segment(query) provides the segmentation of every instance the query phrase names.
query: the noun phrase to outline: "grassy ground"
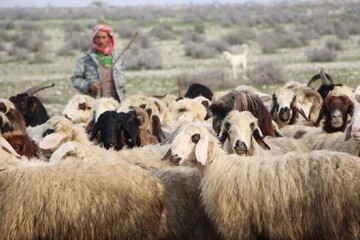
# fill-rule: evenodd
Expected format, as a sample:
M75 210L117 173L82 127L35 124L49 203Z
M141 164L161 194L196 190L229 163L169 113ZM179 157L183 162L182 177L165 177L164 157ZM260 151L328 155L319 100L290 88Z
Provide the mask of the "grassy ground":
M0 67L0 98L8 98L29 88L36 85L48 85L55 82L55 87L45 90L37 95L45 103L50 115L59 114L70 98L76 94L70 82L70 76L77 58L81 56L82 52L77 52L74 56L60 57L53 55L48 63L36 64L29 64L25 62L1 62ZM359 85L360 73L360 59L359 36L353 36L346 40L341 40L342 50L338 51L336 61L324 63L312 63L307 60L306 52L309 48L319 46L325 42L325 38L311 42L309 46L300 48L284 49L274 54L263 54L257 42L251 42L248 58L249 71L262 62L273 62L281 66L288 81L297 81L305 83L323 67L332 75L337 83L343 83L352 87ZM154 41L154 46L160 49L163 60L163 68L156 70L148 70L126 71L127 85L127 94L140 94L149 95L153 94L178 93L177 80L183 74L195 74L199 72L210 72L215 69L221 69L224 79L228 79L230 72L228 65L220 56L204 59L196 59L184 56L183 48L178 39L169 41ZM216 83L202 78L197 81L210 86L213 91L222 90L242 84L249 84L265 92L270 93L278 85L253 83L241 78L234 81L226 80L226 84ZM44 31L51 36L51 40L46 43L49 49L57 49L64 41L64 32L57 27L63 23L59 20L52 20L44 23L48 28ZM208 24L206 30L207 37L214 38L224 31L216 24ZM119 39L117 45L120 50L129 40ZM0 50L0 57L5 57Z

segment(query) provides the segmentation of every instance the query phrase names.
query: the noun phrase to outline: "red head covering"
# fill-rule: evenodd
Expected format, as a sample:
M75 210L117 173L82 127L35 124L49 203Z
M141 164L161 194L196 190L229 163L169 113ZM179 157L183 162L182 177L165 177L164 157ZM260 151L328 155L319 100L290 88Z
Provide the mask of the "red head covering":
M105 25L96 25L93 29L93 33L92 38L94 49L95 47L97 51L102 53L105 54L109 54L113 52L115 43L115 39L114 36L113 31L109 26ZM108 46L104 48L102 48L95 44L95 38L96 34L100 31L107 32L110 38L110 42Z

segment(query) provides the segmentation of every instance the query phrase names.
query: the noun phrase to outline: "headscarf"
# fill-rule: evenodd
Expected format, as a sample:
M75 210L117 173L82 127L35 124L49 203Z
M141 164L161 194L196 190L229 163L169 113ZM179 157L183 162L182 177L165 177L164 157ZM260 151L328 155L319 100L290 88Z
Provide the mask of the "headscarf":
M107 25L96 25L93 29L92 42L93 40L93 46L97 51L102 53L106 55L112 53L114 49L115 41L113 30ZM100 31L107 32L110 38L110 42L108 46L104 48L102 48L95 44L95 38L96 34Z

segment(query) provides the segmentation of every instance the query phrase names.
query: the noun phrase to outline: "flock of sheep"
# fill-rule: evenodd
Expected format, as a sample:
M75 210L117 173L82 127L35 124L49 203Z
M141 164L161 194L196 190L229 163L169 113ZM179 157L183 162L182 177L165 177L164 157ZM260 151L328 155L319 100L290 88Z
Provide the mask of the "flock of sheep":
M0 239L360 239L360 112L360 87L353 89L335 82L323 69L306 84L290 82L275 90L271 96L248 86L242 86L222 92L213 92L203 84L193 83L183 96L129 96L122 104L111 98L94 99L85 95L76 95L68 103L61 116L52 116L33 124L26 123L26 114L37 110L33 105L24 111L25 101L18 103L12 98L0 100ZM321 79L321 86L316 90L311 84Z

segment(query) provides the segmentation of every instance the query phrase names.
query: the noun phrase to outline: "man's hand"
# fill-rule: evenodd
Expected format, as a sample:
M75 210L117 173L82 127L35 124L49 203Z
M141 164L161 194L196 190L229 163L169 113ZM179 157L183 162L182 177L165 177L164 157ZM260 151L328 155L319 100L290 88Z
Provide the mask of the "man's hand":
M99 83L92 83L91 82L90 87L91 92L95 93L99 91L98 90L101 88L101 84Z

